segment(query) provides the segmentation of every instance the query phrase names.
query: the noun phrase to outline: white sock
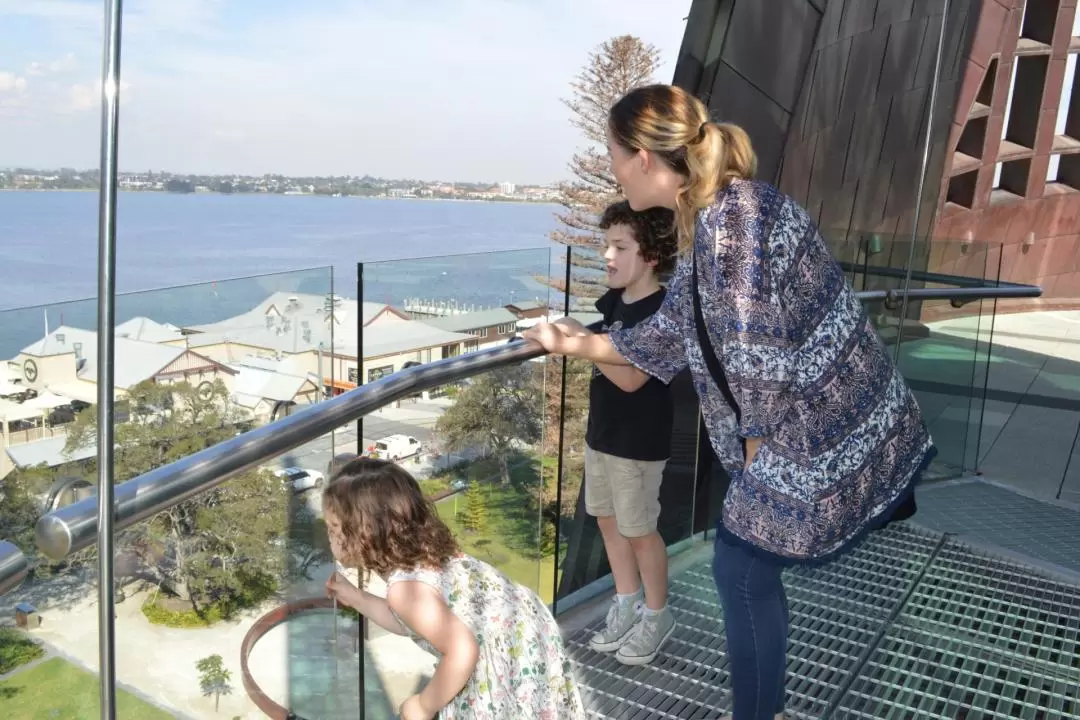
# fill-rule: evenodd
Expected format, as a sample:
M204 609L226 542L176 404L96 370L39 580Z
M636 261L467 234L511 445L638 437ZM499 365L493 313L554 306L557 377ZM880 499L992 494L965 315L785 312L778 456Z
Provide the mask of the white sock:
M642 591L640 590L631 594L617 594L616 597L620 604L631 604L638 601L642 598Z
M643 614L647 616L654 617L659 615L663 613L667 610L667 604L661 608L655 610L648 608L646 605L643 609Z

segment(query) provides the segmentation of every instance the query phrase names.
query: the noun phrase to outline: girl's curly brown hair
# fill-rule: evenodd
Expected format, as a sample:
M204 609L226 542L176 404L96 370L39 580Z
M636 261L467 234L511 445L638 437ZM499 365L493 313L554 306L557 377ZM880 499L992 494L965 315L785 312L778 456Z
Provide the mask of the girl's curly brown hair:
M358 568L362 573L373 572L384 578L394 570L422 567L438 568L460 551L449 529L439 518L434 507L424 496L417 482L408 472L391 462L367 458L358 458L345 465L333 478L323 492L323 513L338 520L341 529L340 544L344 557L337 558L344 564Z

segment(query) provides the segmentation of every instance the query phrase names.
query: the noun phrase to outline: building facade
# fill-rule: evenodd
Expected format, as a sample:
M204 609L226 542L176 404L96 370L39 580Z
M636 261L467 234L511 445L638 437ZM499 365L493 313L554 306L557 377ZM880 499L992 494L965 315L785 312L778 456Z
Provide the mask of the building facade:
M930 270L951 274L997 276L999 263L1002 280L1040 285L1043 289L1042 307L1080 307L1080 77L1076 70L1080 46L1080 19L1075 0L983 0L975 33L967 54L952 126L933 236L953 240L931 259Z
M916 271L1040 284L1044 290L1043 305L1076 307L1080 291L1080 102L1076 66L1080 37L1075 0L872 0L694 0L673 81L707 101L715 120L736 122L748 129L760 156L759 178L774 182L807 208L860 289L899 287L907 263ZM929 119L929 152L926 177L920 177L939 35L944 30L933 117ZM912 303L909 318L927 320L978 310Z

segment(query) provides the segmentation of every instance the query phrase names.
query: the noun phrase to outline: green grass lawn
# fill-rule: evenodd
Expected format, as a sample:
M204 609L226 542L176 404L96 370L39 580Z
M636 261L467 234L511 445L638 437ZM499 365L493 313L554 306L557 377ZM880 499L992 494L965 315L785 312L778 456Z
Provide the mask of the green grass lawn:
M0 683L0 715L6 720L34 720L54 718L58 720L97 720L100 716L97 677L57 656ZM117 716L126 720L168 720L174 716L118 689L116 695Z
M538 516L525 488L537 483L535 463L525 462L511 467L512 482L506 486L501 485L496 474L481 472L470 475L491 478L480 481L485 496L486 516L486 529L481 532L471 532L464 529L455 516L455 510L462 511L467 506L464 493L453 496L438 503L438 513L450 528L466 553L491 564L519 583L535 590L545 602L550 603L553 597L555 558L550 555L540 558L536 556Z

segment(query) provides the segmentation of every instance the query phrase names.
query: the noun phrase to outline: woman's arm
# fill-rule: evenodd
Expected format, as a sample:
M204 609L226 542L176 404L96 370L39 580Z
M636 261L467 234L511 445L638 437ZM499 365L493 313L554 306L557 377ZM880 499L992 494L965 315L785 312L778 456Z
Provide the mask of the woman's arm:
M525 332L525 338L539 342L548 352L587 359L599 364L634 367L668 385L687 365L683 335L683 322L686 305L684 293L690 266L685 258L680 260L661 307L648 319L632 327L613 330L606 334L568 335L550 324L542 323Z
M327 589L331 597L336 597L339 602L352 608L387 631L399 635L407 635L406 631L390 609L387 600L355 586L346 578L335 571L327 582Z
M650 376L630 364L620 365L601 363L595 363L597 368L615 385L625 392L635 392L646 384ZM551 325L568 337L582 337L595 334L587 327L577 321L567 317L559 320Z
M399 581L390 586L387 601L391 609L418 635L429 642L442 656L431 679L417 697L424 712L434 716L453 700L469 682L479 658L479 646L473 633L448 607L438 590L427 584L415 581Z

